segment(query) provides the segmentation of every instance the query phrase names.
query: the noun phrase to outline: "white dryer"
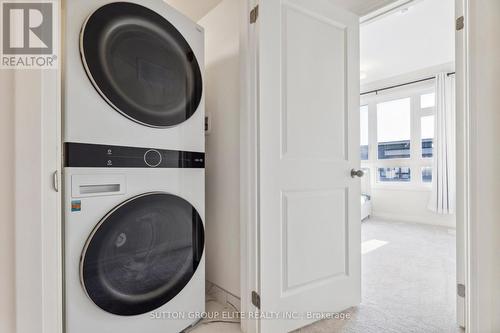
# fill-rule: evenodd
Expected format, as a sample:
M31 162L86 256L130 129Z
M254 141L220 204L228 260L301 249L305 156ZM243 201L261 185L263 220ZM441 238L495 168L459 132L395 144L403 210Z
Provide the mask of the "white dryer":
M105 144L136 147L152 147L163 149L204 152L204 95L203 91L204 49L204 32L202 28L160 0L113 1L107 0L69 0L65 2L64 59L64 142Z
M204 309L205 282L204 233L204 153L155 150L138 148L92 145L70 144L66 158L64 173L65 294L65 333L135 333L139 332L158 333L177 333L197 322ZM110 151L119 158L119 167L108 168L99 166L107 163Z

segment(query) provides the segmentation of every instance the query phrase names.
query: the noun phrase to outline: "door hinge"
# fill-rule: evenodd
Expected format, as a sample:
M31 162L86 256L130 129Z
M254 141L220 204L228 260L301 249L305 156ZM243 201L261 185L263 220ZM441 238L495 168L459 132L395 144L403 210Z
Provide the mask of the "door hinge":
M260 309L261 305L260 295L257 292L253 291L252 292L252 303L256 308Z
M464 27L464 16L462 16L456 19L456 31L459 31L463 29Z
M257 21L259 13L259 6L257 5L251 10L250 15L250 24L254 24Z
M457 284L457 295L460 297L465 298L465 285L463 284Z
M55 171L53 174L53 189L57 192L59 192L59 175L58 171Z

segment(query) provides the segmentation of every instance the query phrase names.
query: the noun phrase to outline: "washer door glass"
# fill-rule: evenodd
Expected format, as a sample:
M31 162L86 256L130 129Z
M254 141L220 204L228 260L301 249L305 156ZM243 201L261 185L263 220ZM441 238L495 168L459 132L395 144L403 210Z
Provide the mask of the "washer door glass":
M201 218L191 204L176 196L164 193L152 193L133 198L114 209L99 223L88 240L82 255L81 268L81 277L86 293L95 304L106 311L117 315L128 316L143 314L157 309L175 297L188 283L194 274L202 257L204 244L204 232Z
M85 68L89 77L97 90L110 105L126 116L139 123L153 127L167 127L179 124L187 120L194 114L200 103L202 95L202 78L200 68L194 53L182 34L162 16L147 8L133 3L117 2L102 6L89 17L82 30L80 48Z

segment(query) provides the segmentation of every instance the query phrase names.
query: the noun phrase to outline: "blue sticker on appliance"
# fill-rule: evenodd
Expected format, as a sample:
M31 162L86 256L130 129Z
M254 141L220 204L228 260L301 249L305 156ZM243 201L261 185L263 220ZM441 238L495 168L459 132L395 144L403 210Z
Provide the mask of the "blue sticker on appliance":
M73 200L71 203L71 212L80 212L81 210L81 200Z

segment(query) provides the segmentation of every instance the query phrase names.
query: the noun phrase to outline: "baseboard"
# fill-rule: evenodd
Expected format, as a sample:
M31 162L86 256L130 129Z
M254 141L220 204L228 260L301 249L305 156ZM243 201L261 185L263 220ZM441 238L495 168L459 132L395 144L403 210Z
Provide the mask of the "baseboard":
M456 228L456 224L452 221L444 221L440 219L435 218L435 219L424 217L426 218L420 216L402 215L373 211L371 217L373 218L377 218L386 220L395 221L414 223L432 225L436 226L440 226L449 228L454 229Z

